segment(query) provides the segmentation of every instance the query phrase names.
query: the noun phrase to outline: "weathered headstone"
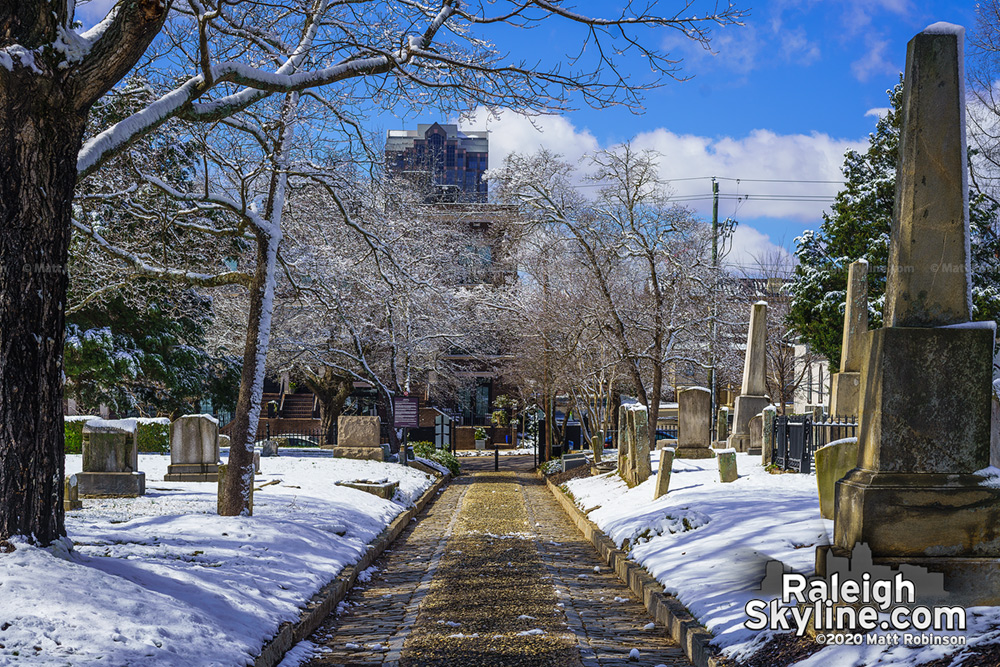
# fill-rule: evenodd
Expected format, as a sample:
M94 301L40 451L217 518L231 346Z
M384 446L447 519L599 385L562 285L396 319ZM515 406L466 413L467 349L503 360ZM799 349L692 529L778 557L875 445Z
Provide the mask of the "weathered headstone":
M173 421L170 427L170 440L171 460L164 481L192 482L215 482L218 477L219 447L219 426L217 420L207 415L185 415Z
M717 451L718 467L719 467L720 481L723 483L729 483L735 481L738 477L736 458L736 451L733 449L726 449Z
M618 473L629 487L637 486L649 478L651 472L648 427L648 414L646 408L640 405L626 405L619 408L619 464ZM621 450L626 450L624 456Z
M579 467L586 466L588 462L584 453L582 452L576 452L564 454L561 460L563 472Z
M715 455L711 448L711 391L702 387L692 387L678 392L678 434L676 451L674 457L680 459L694 459L711 458Z
M858 439L854 437L836 441L816 450L813 457L816 473L820 507L822 517L826 519L834 519L836 483L856 467L858 458Z
M218 437L218 444L220 449L225 448L231 448L231 439L229 435L220 434Z
M259 451L253 451L253 462L255 474L261 474L260 460L261 456Z
M217 496L217 510L221 515L222 509L225 505L225 480L228 464L220 464L218 471ZM254 488L252 483L248 485L249 491L248 505L249 509L249 514L252 515L253 511L253 504Z
M750 436L750 443L747 452L753 456L761 455L763 451L763 417L761 413L751 418L749 426Z
M617 467L620 476L624 476L628 463L628 453L629 449L628 442L628 436L629 432L628 423L628 413L625 406L619 408L618 422L617 443L618 448L617 453L618 462Z
M630 451L630 462L632 466L632 486L639 485L651 476L650 445L648 426L648 414L645 406L633 406L630 419L631 424Z
M716 442L726 443L729 435L729 407L720 407L718 411L716 429Z
M342 416L338 418L337 446L333 450L335 457L381 461L384 461L384 454L380 445L381 425L380 418L376 416Z
M732 433L728 439L728 445L737 451L746 452L750 447L749 423L751 418L761 412L771 402L766 393L766 358L765 351L767 302L759 301L752 306L747 342L741 392L735 401L735 413Z
M77 474L80 497L134 497L145 494L145 474L138 471L137 426L135 420L122 420L112 421L93 418L84 425L82 432L83 471Z
M279 457L279 441L276 439L269 439L262 442L260 456L263 457Z
M394 497L399 485L398 481L373 482L362 480L360 481L337 481L335 484L339 486L343 486L366 492L384 499L390 500Z
M82 503L79 498L79 488L77 475L65 476L64 487L64 511L70 511L82 509Z
M668 492L673 460L675 456L675 452L674 448L668 447L660 450L660 460L656 480L656 485L654 493L654 500L659 498Z
M775 422L777 414L777 408L772 405L765 408L761 413L762 417L762 465L766 466L771 464L774 450L775 428Z
M849 271L847 296L844 316L840 372L832 375L831 383L830 414L834 416L854 416L858 414L860 405L861 368L863 363L868 322L867 278L868 264L864 259L850 264Z
M971 305L964 92L961 55L964 30L954 25L936 24L910 40L907 52L896 190L896 207L892 225L883 328L869 332L861 386L864 403L861 412L858 465L836 484L835 548L842 556L860 542L868 543L877 563L888 564L911 563L945 575L945 589L965 606L1000 605L1000 588L993 584L1000 576L1000 490L983 484L984 478L975 473L989 465L992 354L995 332L994 323L971 323ZM824 568L825 552L817 555L817 569Z
M595 465L600 465L603 454L603 448L604 440L601 435L594 435L591 439L591 445L593 456L593 461Z
M994 467L1000 467L1000 386L994 384L991 403L991 424L990 465Z

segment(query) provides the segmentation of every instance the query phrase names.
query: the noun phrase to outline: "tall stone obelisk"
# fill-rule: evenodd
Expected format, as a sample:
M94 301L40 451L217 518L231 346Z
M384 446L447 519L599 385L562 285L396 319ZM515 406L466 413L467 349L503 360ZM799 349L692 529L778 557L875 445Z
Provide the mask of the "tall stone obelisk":
M741 390L740 394L735 400L735 411L732 434L728 438L729 447L737 451L760 455L760 450L750 453L750 419L761 412L770 403L770 399L766 394L766 324L767 302L761 301L753 304L750 319Z
M862 260L850 263L849 270L847 296L844 317L840 372L832 375L831 398L829 413L835 416L855 416L859 414L860 400L861 369L865 350L865 335L868 331L867 261Z
M857 467L836 484L835 549L845 553L860 542L867 543L876 561L885 564L909 563L944 573L946 591L964 604L1000 605L1000 489L988 486L977 472L989 466L991 367L995 324L971 322L970 265L964 89L962 57L963 28L937 23L911 39L907 51L895 209L890 244L884 328L867 333L867 352L862 368L861 390L863 398Z

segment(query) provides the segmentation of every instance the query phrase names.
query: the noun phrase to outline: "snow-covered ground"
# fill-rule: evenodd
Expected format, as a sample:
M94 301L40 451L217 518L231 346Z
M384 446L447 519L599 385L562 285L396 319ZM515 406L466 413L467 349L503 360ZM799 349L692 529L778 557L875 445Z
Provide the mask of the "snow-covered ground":
M715 635L714 643L727 655L742 657L768 636L745 628L745 604L752 599L771 599L760 592L767 562L774 559L795 571L810 576L814 571L816 546L830 543L834 523L820 517L815 475L790 474L770 475L760 465L760 458L737 453L739 479L729 484L720 483L716 459L673 461L669 493L653 502L658 453L654 453L654 476L631 490L614 473L569 481L566 485L580 508L620 547L628 540L630 557L641 564ZM917 665L958 651L960 647L933 646L919 647L829 646L798 664L802 667L819 667L829 665ZM968 610L968 629L962 633L970 646L997 640L1000 635L1000 608L982 607Z
M43 549L21 542L13 553L0 554L0 664L69 665L192 666L253 664L253 657L284 621L296 621L301 606L346 566L356 562L369 542L434 482L431 476L412 468L392 464L331 458L328 452L283 450L281 457L261 459L262 475L257 476L253 517L221 517L216 514L216 484L163 482L170 456L140 454L139 468L146 473L146 496L134 499L83 500L84 509L67 513L68 542ZM339 480L400 481L400 487L393 501L334 484ZM81 471L81 456L68 455L67 475Z

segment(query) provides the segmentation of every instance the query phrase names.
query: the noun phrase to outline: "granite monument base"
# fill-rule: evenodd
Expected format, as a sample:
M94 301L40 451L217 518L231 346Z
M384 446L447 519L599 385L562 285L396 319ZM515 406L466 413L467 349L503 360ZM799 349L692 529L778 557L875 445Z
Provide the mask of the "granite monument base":
M165 481L178 482L216 482L218 478L218 463L182 463L180 464L169 464L164 479Z
M145 472L81 472L76 474L80 498L124 497L137 497L145 494Z

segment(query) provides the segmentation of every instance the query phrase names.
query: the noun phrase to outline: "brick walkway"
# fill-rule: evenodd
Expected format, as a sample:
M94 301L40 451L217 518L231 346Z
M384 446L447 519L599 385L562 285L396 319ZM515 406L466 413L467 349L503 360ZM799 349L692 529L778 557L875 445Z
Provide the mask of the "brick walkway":
M453 481L380 559L369 582L355 586L337 614L333 614L309 639L321 647L310 665L519 665L691 665L660 625L645 629L653 620L573 526L540 480L527 471L531 457L508 457L500 460L501 473L492 473L493 459L463 459L463 469L469 473ZM629 651L634 648L641 653L638 661L629 661Z

